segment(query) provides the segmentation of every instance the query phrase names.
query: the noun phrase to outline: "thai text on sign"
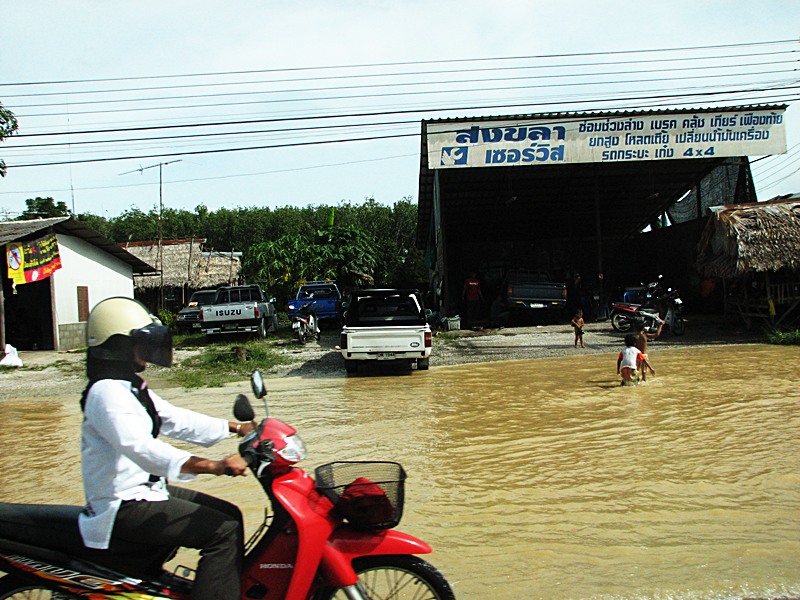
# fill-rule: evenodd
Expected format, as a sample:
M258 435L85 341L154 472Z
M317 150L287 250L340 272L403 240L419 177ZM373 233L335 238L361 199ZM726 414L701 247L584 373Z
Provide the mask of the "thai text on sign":
M432 169L499 166L528 166L570 163L600 163L651 160L707 158L781 154L787 152L783 107L769 110L749 110L706 112L677 112L638 114L634 116L593 116L549 120L539 119L504 121L427 123L428 166Z
M8 272L8 277L17 285L38 281L49 277L57 270L61 268L61 260L56 235L51 234L28 242L13 242L6 245L6 253Z

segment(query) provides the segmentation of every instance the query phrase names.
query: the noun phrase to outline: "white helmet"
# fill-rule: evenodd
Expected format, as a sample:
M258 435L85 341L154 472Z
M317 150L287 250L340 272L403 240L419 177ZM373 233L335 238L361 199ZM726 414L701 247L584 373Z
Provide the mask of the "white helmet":
M126 297L111 297L100 302L92 309L87 322L86 333L90 356L106 360L128 361L132 359L132 349L134 345L138 348L140 357L147 362L169 367L172 363L172 338L169 328L156 322L142 302Z

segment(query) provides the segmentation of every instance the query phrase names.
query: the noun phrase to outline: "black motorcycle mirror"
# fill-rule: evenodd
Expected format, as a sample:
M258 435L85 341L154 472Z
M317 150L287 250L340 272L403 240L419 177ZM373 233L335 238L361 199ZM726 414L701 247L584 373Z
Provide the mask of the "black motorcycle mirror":
M241 422L246 422L253 421L255 417L255 412L248 398L243 394L239 394L236 398L233 409L233 413L236 419Z
M268 404L266 399L267 393L266 386L261 370L255 369L251 375L251 387L256 398L263 398L266 415L267 419L270 417Z

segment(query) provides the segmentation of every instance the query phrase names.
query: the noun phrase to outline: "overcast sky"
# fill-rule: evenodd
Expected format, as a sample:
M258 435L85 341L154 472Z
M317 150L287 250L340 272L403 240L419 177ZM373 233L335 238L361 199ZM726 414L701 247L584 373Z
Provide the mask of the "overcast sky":
M3 32L0 36L0 102L19 117L19 136L0 144L0 155L7 163L8 175L0 181L0 220L24 210L26 198L51 196L76 211L114 217L134 206L146 211L159 205L159 170L164 205L180 209L332 204L369 198L388 204L418 193L420 119L429 118L664 106L664 95L693 93L691 107L719 105L720 96L704 96L708 91L731 90L729 106L761 100L790 103L786 116L788 154L760 160L753 165L759 199L800 191L800 111L796 106L800 43L765 44L799 39L800 1L718 2L485 1L246 1L2 0ZM756 87L780 87L759 96L737 91ZM738 69L726 66L738 52Z

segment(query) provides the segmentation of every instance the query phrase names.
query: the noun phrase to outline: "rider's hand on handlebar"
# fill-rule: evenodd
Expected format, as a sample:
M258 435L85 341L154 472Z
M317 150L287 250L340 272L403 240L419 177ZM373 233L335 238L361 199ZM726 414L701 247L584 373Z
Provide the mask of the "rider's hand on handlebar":
M223 465L223 474L231 476L247 476L248 464L239 454L234 454L219 462Z
M241 423L237 433L243 437L247 435L256 429L257 425L255 421L251 421L249 422L245 422Z

